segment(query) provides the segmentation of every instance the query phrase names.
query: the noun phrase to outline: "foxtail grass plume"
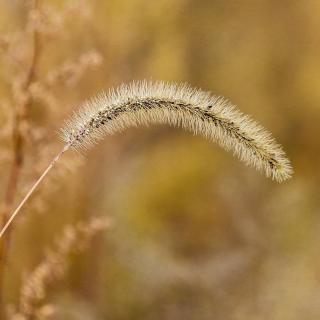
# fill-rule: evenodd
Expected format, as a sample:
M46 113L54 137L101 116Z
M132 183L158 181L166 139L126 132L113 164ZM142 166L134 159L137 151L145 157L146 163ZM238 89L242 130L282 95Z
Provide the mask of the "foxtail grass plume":
M168 124L172 126L180 127L218 143L223 148L231 151L243 162L264 172L266 176L280 182L290 178L293 172L290 163L281 147L274 139L269 132L246 115L237 110L235 106L225 99L197 89L192 88L186 84L180 85L162 82L141 81L132 83L128 85L122 85L115 90L111 89L108 93L103 93L88 101L66 121L65 126L61 129L62 137L65 143L64 147L37 181L19 205L1 232L1 237L21 208L39 184L59 159L63 153L70 149L82 150L88 148L99 141L107 134L113 134L132 126L155 124Z
M209 93L192 88L185 84L179 85L162 82L153 82L143 81L121 86L115 90L110 90L108 94L102 93L95 98L85 103L82 108L69 119L62 131L63 140L71 147L77 149L85 149L96 143L107 134L112 134L131 126L148 125L154 123L165 123L173 126L180 127L214 141L224 148L231 151L247 164L265 172L266 176L271 177L280 182L289 178L292 172L290 164L285 154L269 133L249 117L241 113L228 101L221 97L213 96Z

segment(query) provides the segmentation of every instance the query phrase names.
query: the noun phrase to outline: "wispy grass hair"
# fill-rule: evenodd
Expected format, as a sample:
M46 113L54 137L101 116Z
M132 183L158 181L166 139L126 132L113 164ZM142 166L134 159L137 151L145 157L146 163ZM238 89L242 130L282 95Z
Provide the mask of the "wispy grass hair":
M243 114L232 104L227 100L221 97L214 96L207 92L192 88L186 84L180 85L162 82L141 81L121 86L115 90L111 90L107 93L103 93L85 103L78 111L74 113L61 130L65 144L61 152L56 156L30 190L14 212L0 233L1 237L30 196L65 151L72 149L85 149L96 143L107 134L113 134L132 126L147 125L155 123L165 124L180 127L214 141L227 150L231 150L242 161L264 172L266 176L280 182L291 177L292 171L290 163L281 147L267 131L248 116Z
M245 163L265 172L266 176L271 177L280 182L289 178L292 172L291 166L280 145L275 142L270 133L248 116L241 113L228 100L197 89L193 89L187 84L179 85L162 82L142 81L120 86L117 90L110 90L108 94L103 93L85 103L82 108L69 119L62 131L63 140L71 147L77 149L86 149L108 134L112 134L131 126L147 125L155 123L163 123L182 128L203 136L216 142L226 150L230 150Z

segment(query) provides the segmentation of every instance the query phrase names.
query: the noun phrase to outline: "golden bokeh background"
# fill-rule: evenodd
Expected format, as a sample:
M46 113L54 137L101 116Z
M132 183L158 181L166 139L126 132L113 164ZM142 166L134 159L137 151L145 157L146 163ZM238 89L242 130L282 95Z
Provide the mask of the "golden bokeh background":
M147 0L39 1L36 11L29 2L0 0L0 34L4 35L0 49L0 197L5 197L12 158L12 138L13 114L19 98L19 81L29 67L32 48L32 27L37 29L38 52L27 117L28 128L24 131L24 158L14 205L62 146L55 132L72 109L97 92L132 80L147 79L184 82L226 97L270 130L283 146L292 162L295 173L292 179L281 184L269 180L255 170L244 165L216 145L178 129L163 126L131 129L106 139L82 157L74 154L65 157L36 192L13 226L5 264L2 311L14 319L175 319L215 319L312 320L320 318L320 172L319 168L320 152L320 2L315 0L252 1L190 0ZM81 250L68 256L67 267L58 278L54 276L36 306L40 311L32 316L22 315L21 299L23 284L61 235L66 225L74 225L93 216L108 217L112 225L100 233ZM62 70L63 76L54 78L56 71Z

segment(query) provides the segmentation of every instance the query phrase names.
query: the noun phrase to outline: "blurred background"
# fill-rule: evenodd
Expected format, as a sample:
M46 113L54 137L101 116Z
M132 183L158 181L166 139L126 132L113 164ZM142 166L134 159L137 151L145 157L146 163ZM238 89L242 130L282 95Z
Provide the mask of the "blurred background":
M6 218L18 201L62 146L56 133L69 113L86 99L100 91L136 79L148 79L184 82L226 97L272 132L291 159L295 173L291 180L279 185L243 164L216 145L181 130L163 126L130 129L120 134L108 137L84 156L67 154L31 199L1 245L0 285L1 319L185 319L265 319L320 319L320 174L319 170L320 72L320 2L315 0L297 1L288 0L278 1L166 0L44 1L0 0L0 188L2 219Z

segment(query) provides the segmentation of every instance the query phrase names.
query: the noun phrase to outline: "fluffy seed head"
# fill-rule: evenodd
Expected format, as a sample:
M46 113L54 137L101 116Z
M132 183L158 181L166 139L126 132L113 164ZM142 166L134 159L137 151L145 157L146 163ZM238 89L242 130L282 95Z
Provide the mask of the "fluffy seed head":
M156 123L178 126L217 142L221 146L227 150L232 150L236 156L247 164L265 172L267 176L280 182L289 178L292 174L292 169L290 163L282 149L275 141L271 134L249 117L236 110L235 106L225 99L191 87L185 84L179 85L162 82L141 81L132 83L128 85L122 85L115 90L110 90L107 94L103 93L87 102L67 121L62 131L63 140L72 148L79 149L86 148L95 143L106 134L112 134L131 126L146 125Z

